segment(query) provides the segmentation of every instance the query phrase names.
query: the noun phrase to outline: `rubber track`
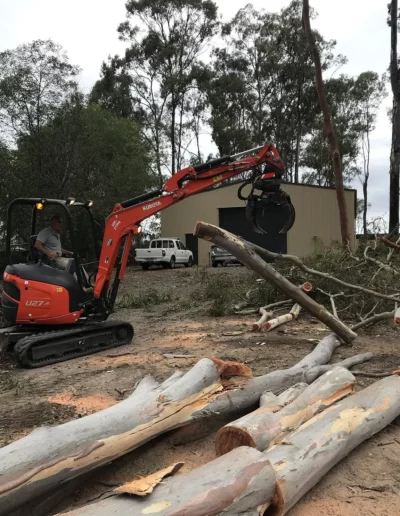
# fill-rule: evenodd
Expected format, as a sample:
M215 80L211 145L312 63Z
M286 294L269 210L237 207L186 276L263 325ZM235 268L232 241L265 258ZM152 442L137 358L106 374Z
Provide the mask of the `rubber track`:
M20 365L26 368L37 368L56 363L65 361L82 356L89 355L98 352L130 343L133 337L134 333L133 327L129 323L118 321L105 322L79 326L67 330L51 331L25 337L18 341L14 348L14 352ZM51 343L56 345L58 339L64 339L70 336L72 346L74 346L76 341L97 334L101 335L102 331L106 333L114 329L114 338L111 342L101 343L80 351L75 349L69 352L65 352L61 355L57 355L53 353L49 357L35 360L30 356L30 350L34 347L40 346L40 344L47 344ZM116 334L117 330L125 327L127 333L127 337L123 339L119 339Z

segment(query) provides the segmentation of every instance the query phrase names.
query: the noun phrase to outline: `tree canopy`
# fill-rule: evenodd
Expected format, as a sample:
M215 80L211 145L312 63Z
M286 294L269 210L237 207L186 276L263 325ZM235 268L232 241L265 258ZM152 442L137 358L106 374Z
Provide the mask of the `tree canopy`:
M103 219L117 202L152 189L181 168L208 159L201 142L212 139L219 155L234 153L271 141L277 146L286 164L286 181L307 183L330 187L334 185L332 165L323 131L323 124L314 82L314 65L301 23L301 0L294 0L278 13L256 9L250 4L244 7L228 22L222 22L216 3L210 0L127 0L126 17L118 28L119 37L126 43L126 51L120 56L109 57L102 65L99 78L88 95L83 94L78 83L80 68L71 63L61 46L50 40L37 40L0 53L0 227L3 231L7 203L17 195L89 198L95 200L96 214ZM356 176L362 181L364 196L364 232L367 224L370 135L375 127L377 109L386 93L386 80L372 71L365 71L355 78L339 72L347 58L336 53L336 43L314 32L326 78L326 87L343 163L345 183L349 185Z

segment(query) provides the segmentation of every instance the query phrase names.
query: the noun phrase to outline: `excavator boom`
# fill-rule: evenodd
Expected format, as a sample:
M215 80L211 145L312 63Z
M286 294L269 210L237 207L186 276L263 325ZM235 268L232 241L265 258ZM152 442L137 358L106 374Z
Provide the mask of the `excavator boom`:
M124 251L118 272L117 284L123 277L130 248L132 236L141 232L140 224L143 220L194 194L205 190L217 184L249 171L249 175L244 184L252 184L251 194L244 199L241 187L238 193L239 197L247 202L247 216L257 232L265 232L269 230L276 233L288 231L293 224L295 213L289 196L280 189L284 170L284 165L276 148L271 143L233 155L221 157L196 166L190 166L174 174L164 185L162 189L116 204L112 213L107 219L102 249L94 291L95 298L107 297L111 308L116 296L116 287L110 287L111 276L121 247L125 241ZM256 194L253 190L260 190L261 194Z

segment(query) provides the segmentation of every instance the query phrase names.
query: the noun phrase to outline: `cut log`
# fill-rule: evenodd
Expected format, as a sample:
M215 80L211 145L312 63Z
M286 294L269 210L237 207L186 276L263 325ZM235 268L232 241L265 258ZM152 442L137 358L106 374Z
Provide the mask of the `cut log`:
M262 376L249 379L240 389L235 389L216 396L214 400L206 407L197 412L194 417L204 417L204 411L208 416L210 413L227 414L233 414L242 410L257 406L261 394L266 391L270 391L275 394L279 394L295 384L301 382L311 383L320 375L315 366L326 364L330 359L334 351L340 344L335 335L330 334L326 337L315 347L313 351L292 367L288 369L274 371ZM307 372L315 368L311 375Z
M260 310L261 317L260 318L257 322L253 324L253 330L255 331L259 331L264 323L273 316L273 312L265 310L265 309L261 307Z
M160 386L151 378L145 378L129 398L107 409L83 418L74 420L59 426L39 428L24 438L0 449L0 514L4 515L33 498L50 491L61 483L81 475L90 470L105 464L143 444L159 434L187 423L191 421L191 413L207 405L217 392L221 392L224 388L220 380L217 367L211 360L202 359L181 378L179 373L174 375Z
M215 360L202 359L184 375L179 371L160 385L148 377L143 380L129 398L103 411L54 427L37 429L28 436L0 449L0 515L8 515L14 509L56 488L62 483L108 463L138 447L164 432L216 415L232 414L245 409L255 409L263 392L268 391L279 394L298 382L313 381L319 374L307 375L308 369L328 363L339 342L333 334L321 341L311 353L290 369L272 372L257 378L236 378L228 379L228 375L249 374L247 366Z
M289 511L301 497L317 484L330 469L353 450L357 446L384 428L400 415L400 376L391 376L375 383L363 390L336 404L317 415L313 419L285 438L282 445L273 445L265 454L275 469L278 479L278 489L273 504L259 512L265 516L280 516Z
M299 315L301 310L301 306L299 304L295 304L291 310L288 314L284 314L275 318L270 320L263 324L263 329L266 331L270 331L286 323L297 319Z
M307 383L297 383L279 395L277 396L267 390L260 398L260 406L276 406L280 407L279 410L295 400L307 387Z
M240 447L206 465L184 474L169 478L145 499L122 496L115 496L65 514L71 516L127 516L149 514L160 516L217 516L223 514L234 516L282 516L337 463L359 444L381 430L400 415L400 377L392 376L376 383L364 390L328 408L287 436L283 444L276 444L264 453L249 447Z
M122 496L114 496L101 502L92 504L67 513L68 516L132 516L150 514L155 514L159 516L216 516L223 513L231 516L258 515L257 507L268 504L274 495L276 488L276 477L273 469L262 453L256 450L244 447L235 450L230 454L215 460L190 472L166 479L164 484L157 487L155 491L146 498L138 498Z
M268 332L284 324L293 320L293 315L290 313L286 314L283 314L274 318L267 322L263 324L263 330Z
M194 235L212 242L228 251L237 257L239 261L267 280L305 310L322 322L345 342L350 343L358 336L341 321L337 319L326 310L324 306L318 304L301 289L293 284L279 273L268 263L261 258L249 247L244 242L234 235L216 226L202 222L198 222L194 230Z
M322 410L351 393L355 383L355 377L346 369L337 367L322 376L309 386L292 402L280 410L274 410L272 403L263 406L256 410L225 426L217 433L215 445L217 456L223 455L240 446L250 446L261 451L265 449L275 440L282 437L288 432L298 427L313 417L318 411Z

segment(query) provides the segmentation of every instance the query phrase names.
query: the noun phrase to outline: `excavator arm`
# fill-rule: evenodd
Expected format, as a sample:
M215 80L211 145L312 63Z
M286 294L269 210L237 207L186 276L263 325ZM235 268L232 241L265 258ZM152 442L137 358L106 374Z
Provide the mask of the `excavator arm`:
M192 195L207 189L219 183L251 170L251 176L245 180L238 193L240 199L247 201L247 216L257 232L266 233L269 228L273 232L287 232L294 223L294 210L288 195L279 188L285 168L276 148L270 144L234 155L218 158L196 166L190 166L174 174L164 185L162 189L153 191L115 205L113 211L106 221L103 242L94 290L95 299L102 300L106 310L112 311L120 282L123 278L131 247L133 237L141 232L140 224L145 219ZM252 184L251 194L247 197L242 196L243 186ZM111 285L112 275L119 255L120 258L114 279ZM253 190L259 190L261 194L255 194Z

